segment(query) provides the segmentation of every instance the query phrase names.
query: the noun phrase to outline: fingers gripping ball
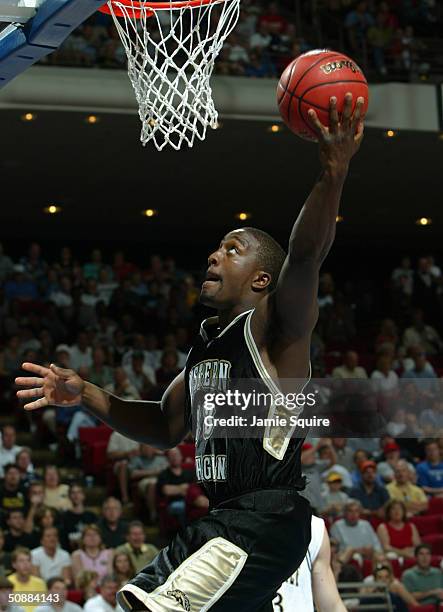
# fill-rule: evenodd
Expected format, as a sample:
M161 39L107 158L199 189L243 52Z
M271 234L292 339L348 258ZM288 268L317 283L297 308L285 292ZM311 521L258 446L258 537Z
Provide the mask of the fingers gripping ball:
M357 64L351 59L341 53L327 50L314 50L300 56L291 62L282 73L277 89L277 100L281 116L289 129L302 138L313 141L317 141L317 137L308 118L308 112L311 107L315 110L321 123L325 126L329 126L329 103L332 96L337 97L337 109L340 117L343 107L346 92L352 93L354 107L358 97L363 97L362 120L366 113L368 105L368 86L365 76Z

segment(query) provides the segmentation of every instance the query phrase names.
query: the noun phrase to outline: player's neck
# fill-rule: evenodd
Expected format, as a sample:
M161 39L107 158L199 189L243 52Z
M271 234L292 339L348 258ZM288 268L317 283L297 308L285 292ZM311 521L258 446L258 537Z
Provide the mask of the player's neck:
M239 315L255 307L255 304L241 304L235 306L230 309L219 311L218 310L219 327L221 331L226 327Z

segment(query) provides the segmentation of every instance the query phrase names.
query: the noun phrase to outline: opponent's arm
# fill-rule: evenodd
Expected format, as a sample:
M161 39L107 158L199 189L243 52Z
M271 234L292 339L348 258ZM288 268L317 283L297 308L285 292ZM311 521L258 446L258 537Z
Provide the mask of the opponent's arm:
M187 432L184 413L185 395L184 372L178 375L164 393L161 402L126 400L119 398L88 382L84 381L73 371L60 368L53 364L48 368L25 362L21 368L38 376L22 377L16 378L16 385L28 388L17 392L18 397L22 399L34 398L23 407L27 410L32 410L50 405L61 406L82 405L92 414L120 433L136 441L161 448L171 448L181 441Z
M330 563L331 554L330 551L330 543L328 534L325 528L321 547L319 553L313 565L312 574L312 581L313 595L317 610L320 612L346 612L346 608L343 603L340 597Z
M317 300L319 269L331 246L335 236L336 220L342 191L351 158L357 151L363 138L363 124L361 120L361 110L364 102L363 98L358 98L354 113L352 113L352 95L347 93L342 117L340 122L335 98L331 98L329 116L330 128L325 127L321 124L314 110L309 111L310 121L318 136L320 159L323 171L306 201L293 227L289 242L288 254L279 277L276 291L269 296L268 303L259 307L267 309L265 315L272 338L281 336L289 345L301 340L308 346L310 337L318 317ZM309 354L308 350L302 351L300 346L298 352L304 353L303 366L299 376L306 376L306 358ZM281 353L281 346L277 352Z

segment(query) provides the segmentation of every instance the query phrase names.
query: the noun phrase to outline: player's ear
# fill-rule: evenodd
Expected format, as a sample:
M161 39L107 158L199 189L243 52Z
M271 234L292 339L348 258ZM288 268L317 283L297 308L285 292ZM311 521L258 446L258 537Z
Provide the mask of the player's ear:
M267 288L270 284L272 279L270 274L264 271L258 271L254 276L252 280L252 291L262 291Z

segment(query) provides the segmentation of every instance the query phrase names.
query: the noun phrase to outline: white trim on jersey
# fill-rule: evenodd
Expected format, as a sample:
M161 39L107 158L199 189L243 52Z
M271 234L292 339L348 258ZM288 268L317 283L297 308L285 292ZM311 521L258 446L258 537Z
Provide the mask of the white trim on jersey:
M321 548L325 531L325 525L324 520L313 515L311 521L311 539L306 556L299 568L286 582L282 584L273 602L274 612L292 612L298 610L303 610L303 612L314 612L314 604L312 588L312 569Z
M208 324L212 325L218 323L219 317L215 315L214 317L210 317L202 321L200 327L200 334L206 343L210 339L207 334L205 327ZM252 312L249 310L241 313L234 318L218 335L211 338L211 340L219 338L243 316L247 313Z

